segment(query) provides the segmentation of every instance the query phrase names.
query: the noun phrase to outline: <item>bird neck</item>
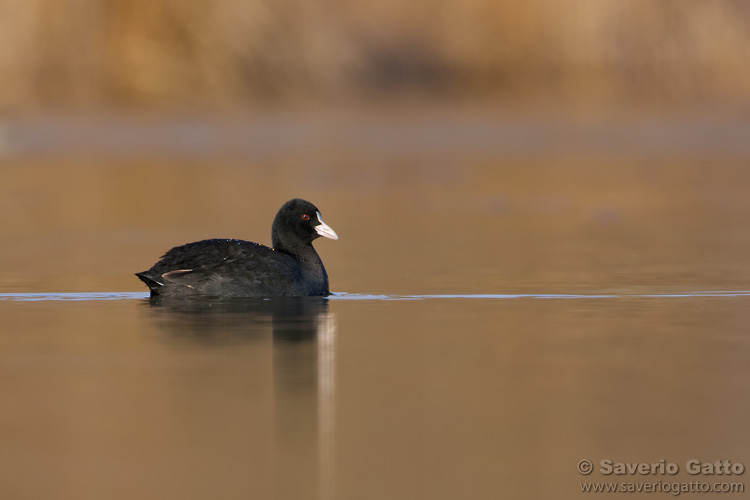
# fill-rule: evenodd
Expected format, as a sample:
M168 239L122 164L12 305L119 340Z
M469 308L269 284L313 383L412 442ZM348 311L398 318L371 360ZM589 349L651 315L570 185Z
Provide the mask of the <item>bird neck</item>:
M272 230L272 248L277 251L287 254L306 264L314 265L321 262L317 253L311 243L303 243L299 241L288 241L281 236L276 230Z
M316 284L312 294L317 295L326 295L329 293L328 284L328 276L322 261L311 243L305 244L299 244L292 246L285 245L284 242L274 238L273 241L273 249L286 254L297 260L301 265L301 272L305 279Z

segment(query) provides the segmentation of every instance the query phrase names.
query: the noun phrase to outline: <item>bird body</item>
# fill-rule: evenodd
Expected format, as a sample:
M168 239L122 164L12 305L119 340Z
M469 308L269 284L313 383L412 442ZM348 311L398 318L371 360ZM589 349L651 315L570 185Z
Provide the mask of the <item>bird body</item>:
M198 295L228 297L325 296L329 294L328 275L319 256L312 245L312 241L320 236L337 239L336 233L322 221L319 210L306 200L294 199L284 204L274 220L272 228L272 248L253 242L234 239L208 239L172 248L150 269L136 274L150 289L152 296L183 296Z

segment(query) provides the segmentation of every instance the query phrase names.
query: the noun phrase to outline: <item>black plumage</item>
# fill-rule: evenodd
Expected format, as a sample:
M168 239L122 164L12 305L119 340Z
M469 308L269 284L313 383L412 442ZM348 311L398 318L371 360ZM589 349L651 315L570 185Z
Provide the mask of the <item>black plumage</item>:
M171 248L151 269L135 274L150 288L152 296L179 296L198 295L228 297L325 296L329 294L328 277L324 265L311 243L320 236L338 240L336 233L322 221L319 210L311 203L300 199L293 199L284 204L276 215L272 225L272 248L257 243L233 239L209 239Z

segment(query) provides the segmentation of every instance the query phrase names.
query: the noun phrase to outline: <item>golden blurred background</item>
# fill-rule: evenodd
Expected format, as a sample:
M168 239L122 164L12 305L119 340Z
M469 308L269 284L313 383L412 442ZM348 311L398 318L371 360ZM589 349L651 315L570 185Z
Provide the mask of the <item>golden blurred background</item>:
M750 239L750 2L738 0L429 0L360 2L352 0L0 0L0 373L0 499L261 498L423 499L580 498L579 459L641 462L727 459L750 466L750 342L747 334ZM341 239L315 242L335 293L325 313L309 319L317 334L296 338L305 321L220 309L198 313L148 306L146 287L135 277L173 246L208 238L241 238L269 245L271 221L282 203L297 196L314 202Z
M538 99L602 102L628 102L641 98L653 104L733 103L750 98L750 4L739 0L627 0L530 0L523 2L504 0L363 2L340 0L295 1L291 0L0 0L0 110L111 106L118 107L235 109L267 102L416 95L439 98L488 96L522 101Z

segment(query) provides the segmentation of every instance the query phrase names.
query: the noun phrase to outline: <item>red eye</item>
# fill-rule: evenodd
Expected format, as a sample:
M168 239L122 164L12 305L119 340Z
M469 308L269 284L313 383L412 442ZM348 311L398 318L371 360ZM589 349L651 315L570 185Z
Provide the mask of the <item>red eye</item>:
M310 219L310 216L306 214L303 214L302 217L302 219L307 221L308 220Z

